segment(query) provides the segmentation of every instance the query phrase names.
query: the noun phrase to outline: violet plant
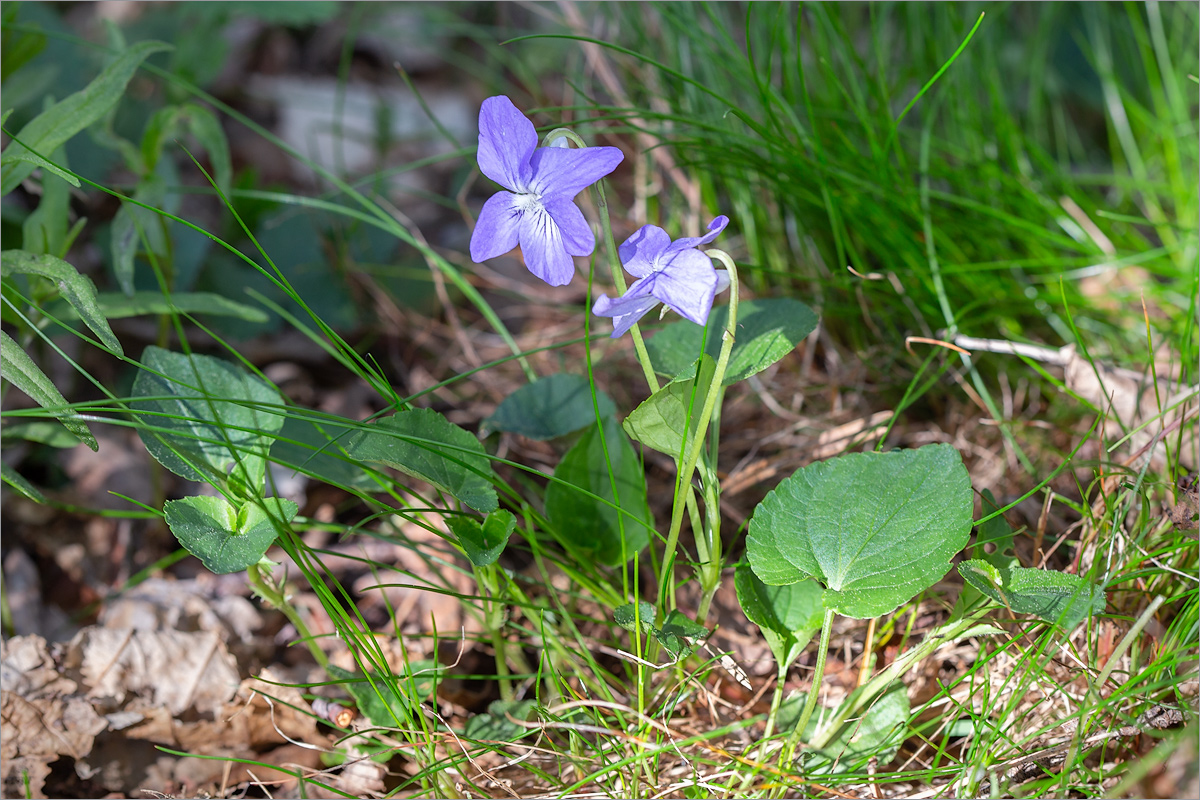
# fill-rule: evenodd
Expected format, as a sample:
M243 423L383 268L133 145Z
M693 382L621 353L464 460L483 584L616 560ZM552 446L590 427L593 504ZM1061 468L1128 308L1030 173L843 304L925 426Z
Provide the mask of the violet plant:
M597 198L618 297L600 293L590 311L613 320L613 340L629 333L652 395L624 418L621 427L631 440L671 456L677 466L672 511L658 570L656 603L643 602L627 580L613 619L632 633L638 662L638 709L646 707L647 667L660 649L676 664L707 637L706 619L723 571L718 457L720 411L726 386L750 376L782 357L815 328L816 318L804 304L789 299L749 301L739 318L737 267L729 254L709 246L730 224L724 215L713 218L703 236L673 239L665 229L648 223L615 248L602 184L597 184ZM779 761L790 766L801 737L809 742L812 757L834 765L842 759L854 735L846 720L865 710L886 738L894 736L908 715L907 697L888 691L898 673L893 668L877 676L824 716L821 727L811 731L834 614L871 618L891 612L941 579L966 543L972 521L971 486L960 456L951 446L939 445L903 452L851 454L797 470L759 505L751 521L747 565L740 568L737 590L746 613L763 631L781 668L765 732L768 739L782 710L783 675L812 636L821 632L815 675L802 709L795 709ZM554 286L568 282L573 273L572 255L591 255L595 237L582 231L573 193L612 171L621 160L590 147L566 128L550 132L543 148L535 148L532 127L506 98L490 98L481 110L479 168L507 189L487 202L472 240L472 257L501 254L520 242L529 270ZM547 495L547 513L568 551L587 553L590 543L579 536L581 517L610 514L618 530L603 562L617 567L636 555L646 537L631 542L621 515L638 500L631 524L646 519L644 475L637 478L642 497L630 498L619 490L617 465L629 442L613 436L596 401L593 421L601 436L582 440L566 454ZM1048 621L1102 610L1104 592L1071 576L1054 582L1054 602L1040 606L1047 592L1030 588L1028 606ZM693 617L676 607L675 564L685 512L691 523L700 600ZM977 632L986 608L975 602L958 610L939 635L902 655L897 664L916 663L941 642ZM993 600L1007 587L1047 583L1040 576L993 576L983 566L962 574ZM659 304L683 317L644 343L638 323ZM573 484L586 499L563 505L561 484ZM560 170L569 152L579 170L573 181ZM713 313L714 298L728 287L729 303ZM606 473L612 490L604 496L594 474ZM577 462L590 460L590 478L580 481ZM636 279L626 289L622 268ZM588 351L588 386L595 392ZM560 149L568 139L581 149Z

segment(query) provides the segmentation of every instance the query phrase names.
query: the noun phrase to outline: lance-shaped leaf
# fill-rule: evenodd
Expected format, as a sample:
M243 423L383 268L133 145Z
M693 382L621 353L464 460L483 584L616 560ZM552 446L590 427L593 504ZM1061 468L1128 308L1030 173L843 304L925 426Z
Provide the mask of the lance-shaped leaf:
M1077 575L1038 569L997 567L982 559L972 559L959 564L959 572L969 585L996 602L1017 613L1028 613L1071 630L1090 614L1103 612L1106 604L1106 595L1103 589Z
M16 156L34 151L44 156L52 153L67 140L101 118L121 98L129 81L142 62L153 53L171 49L170 45L154 41L143 41L125 50L94 80L84 88L65 98L40 114L24 126L0 157L0 196L6 195L17 187L35 168L34 164Z
M814 578L824 586L823 605L851 618L869 618L890 612L939 580L950 568L949 560L965 546L971 526L973 498L968 475L957 451L949 445L931 445L919 449L877 453L854 453L801 468L772 491L755 510L747 540L748 560L763 583L778 585Z
M98 443L78 413L64 409L68 402L29 356L7 333L0 331L0 374L56 418L73 434L94 451L98 450Z
M91 280L77 271L70 263L49 254L37 254L21 250L5 250L0 255L0 275L8 277L14 274L34 274L52 281L62 296L70 305L88 328L92 330L106 347L119 354L124 354L120 343L113 333L98 303L97 291Z
M347 447L349 453L360 460L386 465L429 483L450 494L477 511L488 513L498 508L498 500L492 481L496 479L489 460L481 444L474 435L449 421L433 409L412 409L380 420L355 436Z
M276 389L239 366L214 357L170 352L150 345L141 356L144 367L133 381L133 409L142 412L138 432L149 452L169 470L191 481L211 481L229 478L243 487L240 492L251 497L261 489L272 435L279 431L285 418L278 411L284 400Z

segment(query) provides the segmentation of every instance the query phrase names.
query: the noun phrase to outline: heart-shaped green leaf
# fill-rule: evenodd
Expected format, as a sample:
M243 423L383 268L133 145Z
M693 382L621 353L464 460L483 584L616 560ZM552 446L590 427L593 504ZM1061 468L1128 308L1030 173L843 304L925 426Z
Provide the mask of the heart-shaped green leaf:
M596 422L596 410L593 404L590 385L586 376L564 373L556 373L523 386L505 398L485 424L493 430L516 433L535 440L548 440L572 433ZM616 414L615 406L606 394L598 390L596 400L601 418Z
M736 336L722 384L727 386L760 372L786 355L816 327L819 318L806 304L792 298L767 298L739 302ZM661 374L683 378L693 375L697 357L702 350L715 359L719 356L724 331L728 318L728 306L723 305L713 309L708 321L706 339L703 327L686 320L672 323L648 340L647 346L654 369Z
M477 567L483 567L496 563L516 525L516 518L509 512L501 509L489 513L482 524L473 518L464 516L447 516L447 523L472 564Z
M791 584L770 586L762 582L748 564L739 564L735 573L735 588L739 602L747 618L760 628L778 664L784 668L794 662L822 624L825 610L822 601L822 590L815 580L804 580Z
M237 365L206 355L174 353L151 345L143 352L141 369L134 381L132 406L142 413L138 432L149 452L168 469L187 480L219 482L228 476L248 497L261 490L272 435L279 431L285 418L277 410L284 402L276 389Z
M182 546L201 560L206 568L217 574L237 572L259 562L278 535L278 526L288 524L298 511L297 505L290 500L274 498L246 502L239 510L220 496L193 496L165 502L164 509L167 524Z
M389 466L434 485L477 511L488 513L498 508L498 498L491 482L496 479L489 460L480 442L473 434L446 420L444 416L431 409L412 409L380 420L355 436L347 448L349 453L360 460Z
M701 413L710 389L716 363L709 355L702 354L698 379L686 378L673 381L649 397L624 420L623 427L630 437L646 446L677 459L684 453L684 435L687 431L687 449L692 446Z
M598 426L590 427L564 456L554 474L556 479L547 487L545 500L546 514L563 544L580 556L591 557L606 565L615 566L625 562L649 543L649 531L653 523L646 497L645 472L627 437L617 422L610 417L603 420L603 439Z
M970 585L989 598L1006 606L1013 612L1033 614L1046 621L1059 624L1069 631L1090 614L1103 612L1106 604L1106 595L1104 590L1079 576L1055 571L1024 568L999 568L979 558L962 562L958 571Z
M746 543L750 564L763 583L780 585L815 577L824 587L823 605L849 617L868 618L891 612L938 580L949 570L949 560L966 545L972 522L972 494L968 474L957 451L949 445L931 445L919 449L877 453L853 453L799 469L769 494L754 511Z

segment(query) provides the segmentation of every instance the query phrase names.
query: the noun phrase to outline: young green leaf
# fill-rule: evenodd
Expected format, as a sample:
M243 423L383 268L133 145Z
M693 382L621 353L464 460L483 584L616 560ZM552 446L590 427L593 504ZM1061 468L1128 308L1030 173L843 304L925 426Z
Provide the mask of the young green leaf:
M62 296L107 348L118 354L123 354L120 342L113 333L98 303L96 289L91 280L77 271L70 263L50 254L37 254L21 250L5 250L0 255L0 275L8 277L14 274L34 274L52 281Z
M492 415L485 421L485 426L493 430L516 433L535 440L548 440L572 433L597 422L589 382L586 376L564 373L557 373L539 379L516 390L503 400ZM601 418L616 414L615 406L606 394L598 389L596 398Z
M661 628L654 631L654 635L667 652L677 661L687 656L711 635L711 631L688 617L677 609L673 609L667 616Z
M656 615L654 605L645 601L641 601L635 606L632 602L617 607L614 611L614 621L627 631L634 632L640 624L643 634L655 629L655 619Z
M210 356L176 353L149 345L142 355L143 367L133 383L133 409L146 413L138 417L144 425L137 430L149 452L166 468L188 480L201 481L231 479L244 486L244 494L251 497L261 489L271 437L281 429L284 418L276 409L284 402L277 390L241 367Z
M34 253L43 253L64 258L68 250L71 186L79 187L79 180L74 176L55 167L47 166L46 170L60 174L63 180L42 179L42 195L35 210L27 217L22 225L22 249ZM67 162L65 148L61 148L52 157L65 166Z
M354 436L346 449L351 455L363 461L385 465L427 482L448 493L477 511L488 513L498 508L498 498L491 481L496 479L490 462L480 442L473 434L446 420L444 416L431 409L412 409L380 420Z
M1070 630L1091 614L1103 613L1106 603L1106 595L1103 589L1077 575L1045 570L1024 568L999 568L985 561L977 559L961 562L959 572L969 584L984 595L1018 613L1027 613Z
M477 567L484 567L495 563L503 551L516 525L516 518L508 511L501 509L489 513L481 525L475 518L463 516L447 516L448 526L472 564Z
M648 544L652 519L646 497L645 472L627 437L615 420L606 417L603 422L603 440L597 426L590 427L564 456L555 472L555 480L547 487L545 500L546 514L564 545L579 555L593 557L601 563L611 566L621 565ZM617 490L615 497L609 470L610 463ZM603 450L607 444L608 462Z
M82 419L74 412L64 409L67 404L66 400L49 379L37 366L26 352L6 333L0 330L0 365L3 377L44 408L93 451L98 450L98 443Z
M737 331L723 383L727 386L758 373L785 356L816 327L819 318L806 304L790 298L767 298L740 302L738 308ZM696 356L703 350L714 359L718 357L728 316L728 307L723 305L714 308L709 316L706 339L702 327L685 320L669 324L646 343L651 361L658 373L682 379L694 375Z
M1015 555L1013 531L1001 514L976 526L975 542L968 548L968 556L992 567L991 572L981 572L980 577L987 582L999 577L994 568L1011 568L1019 566L1019 562ZM964 586L955 604L954 615L959 615L979 602L982 594L968 581ZM1001 507L989 489L984 489L981 493L981 514L986 517Z
M747 540L748 558L755 572L766 584L785 584L815 577L824 587L823 605L849 617L868 618L891 612L946 574L950 559L966 545L972 521L972 494L968 474L957 451L949 445L931 445L919 449L877 453L854 453L801 468L769 494L754 511Z
M821 587L813 580L803 580L795 583L777 586L769 586L760 580L749 565L742 563L735 570L735 588L739 602L747 618L760 628L778 664L783 669L795 661L812 637L821 627L824 615Z
M1014 567L1018 562L1014 555L1014 544L1013 531L1003 515L999 515L977 526L976 538L969 551L971 558L983 559L998 567ZM989 516L1001 507L990 490L984 489L981 493L982 501L981 510L982 516Z
M43 155L48 155L73 136L101 118L121 98L129 81L142 62L153 53L171 49L171 45L154 41L143 41L125 50L94 80L83 89L65 98L40 114L24 126L0 157L0 196L7 195L35 170L34 164L16 158L19 153L27 153L31 150Z
M165 502L164 511L168 526L182 546L202 561L205 567L215 574L238 572L258 562L278 536L278 526L288 524L298 511L297 505L288 499L268 498L258 501L247 501L239 510L221 496L193 496Z
M687 432L686 448L692 446L700 416L710 389L716 363L711 356L702 353L698 379L684 378L671 382L649 397L624 420L623 427L633 440L676 459L683 453L685 428Z

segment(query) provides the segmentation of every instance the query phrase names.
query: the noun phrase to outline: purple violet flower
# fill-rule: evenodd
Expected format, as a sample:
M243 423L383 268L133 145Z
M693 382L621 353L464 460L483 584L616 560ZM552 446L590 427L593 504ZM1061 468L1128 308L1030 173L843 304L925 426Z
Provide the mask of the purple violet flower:
M478 163L482 173L509 191L498 192L486 201L477 221L470 243L471 259L477 263L507 253L519 244L529 271L547 283L555 287L568 284L576 271L572 257L591 255L595 245L594 233L572 199L588 186L612 172L624 157L619 147L566 148L562 147L537 147L537 135L534 126L505 95L484 99L479 116Z
M694 248L712 242L728 224L729 219L722 215L712 220L705 236L681 238L673 242L663 229L652 225L643 226L618 248L618 254L626 270L638 278L623 296L614 300L602 294L596 301L592 310L596 315L614 317L613 339L623 335L642 317L661 302L685 318L702 326L707 320L716 292L728 286L728 273L723 270L719 273L713 266L710 258Z

